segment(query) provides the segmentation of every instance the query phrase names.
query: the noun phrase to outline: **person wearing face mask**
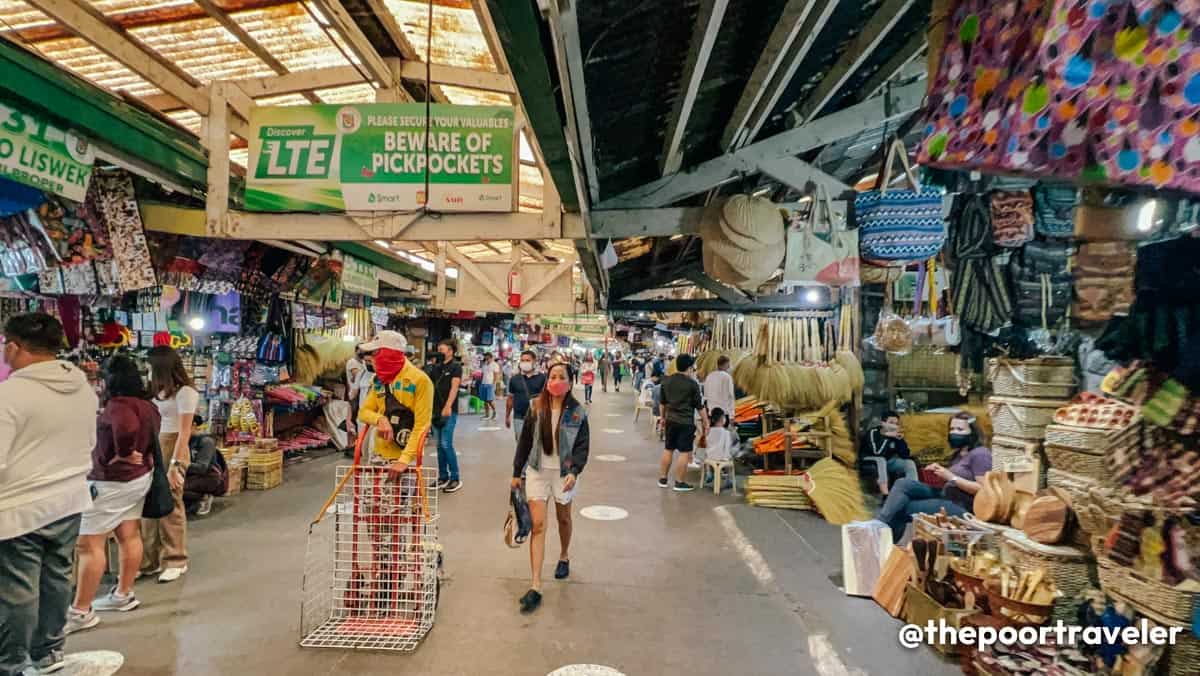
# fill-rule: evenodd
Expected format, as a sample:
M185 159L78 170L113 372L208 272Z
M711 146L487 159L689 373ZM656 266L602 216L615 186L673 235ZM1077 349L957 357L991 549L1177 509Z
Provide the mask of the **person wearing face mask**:
M444 339L439 342L437 347L439 358L435 364L431 379L434 385L433 427L437 440L439 472L438 486L446 493L454 493L462 488L456 451L452 442L458 415L457 402L463 371L461 363L457 360L458 342L452 339Z
M530 545L531 587L520 600L521 613L530 613L541 604L541 571L544 561L546 520L549 499L554 498L560 545L560 554L555 572L556 580L569 577L569 548L572 532L571 504L577 488L578 478L587 464L589 449L589 431L587 411L571 394L570 376L566 364L559 363L548 369L546 389L531 403L517 446L513 464L512 489L520 488L523 475L532 523Z
M368 354L365 367L370 378L367 382L359 381L367 395L360 405L358 421L362 424L375 428L375 434L368 434L370 448L364 443L362 458L368 462L387 462L392 479L399 479L421 455L431 424L434 397L433 386L426 374L405 356L407 341L398 331L379 331L374 340L361 345L359 349ZM399 406L411 410L413 417L412 427L406 439L400 436L404 443L398 443L397 432L388 416L389 404L394 411Z
M961 516L971 511L975 494L979 491L981 478L993 468L991 450L981 444L982 436L974 418L966 413L959 413L950 419L948 441L952 454L948 467L935 463L926 467L947 481L942 489L936 489L911 478L901 478L892 487L877 518L891 527L894 541L899 542L912 516L921 513L932 514L944 509L950 515Z
M518 373L513 376L508 385L508 394L506 400L506 427L514 429L516 439L520 440L523 424L532 400L542 392L546 384L546 375L536 372L536 355L533 351L527 350L521 353L518 365Z

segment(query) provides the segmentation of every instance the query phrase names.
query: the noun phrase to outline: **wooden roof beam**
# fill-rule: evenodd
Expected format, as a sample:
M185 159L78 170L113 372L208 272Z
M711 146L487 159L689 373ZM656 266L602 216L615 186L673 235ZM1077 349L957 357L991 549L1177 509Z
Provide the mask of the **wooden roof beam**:
M763 172L763 164L781 158L794 157L814 149L854 136L863 130L877 127L890 118L906 117L918 109L924 99L925 84L919 82L892 89L888 95L876 97L837 112L817 118L803 125L646 184L605 200L593 208L592 219L600 210L623 209L643 209L668 206L732 181Z
M320 15L318 22L323 29L336 33L356 56L366 73L380 85L386 89L391 89L399 86L397 75L375 48L355 21L339 0L310 0L305 6L316 10Z
M148 81L182 102L186 107L205 117L209 113L209 93L200 83L133 36L111 25L90 6L86 7L70 0L28 0L31 5L56 20L77 35ZM231 119L230 131L242 138L248 138L249 132L247 123L248 111L236 110L243 119Z
M306 93L364 83L363 75L356 67L347 65L289 72L278 75L230 80L254 99L301 93ZM434 83L509 94L515 93L509 76L479 70L434 64L431 68ZM159 94L140 98L144 103L157 110L164 112L188 108L181 100L168 94ZM399 75L408 80L425 81L425 65L422 61L400 61Z
M805 60L837 6L839 0L793 0L786 7L753 71L740 100L722 136L722 146L731 151L746 146L754 140L774 110L784 92L793 79L801 63Z
M919 71L924 74L926 67L924 63L913 63L924 51L926 47L926 36L924 32L918 31L907 41L900 51L885 63L879 69L867 82L861 90L864 99L878 94L890 80L904 78L906 73Z
M216 21L231 34L249 51L262 61L279 75L285 75L289 73L288 68L276 57L235 21L220 7L212 0L194 0L194 2L202 8L206 14ZM306 92L305 97L312 103L321 103L320 99L310 92Z
M916 0L886 0L871 17L857 37L847 46L842 55L817 86L804 100L791 117L793 127L818 115L841 89L852 75L867 61L890 31Z
M661 163L663 175L678 171L683 161L683 143L692 111L728 5L729 0L702 0L692 35L680 90L676 97L665 135L665 143Z
M164 7L158 6L148 9L138 9L110 14L106 15L107 21L123 30L147 26L161 26L204 18L208 12L197 3L183 3ZM71 37L75 35L68 28L56 21L17 30L4 30L0 35L21 43L32 44ZM295 4L296 0L224 0L220 3L221 11L229 13L236 12L268 9L283 5Z
M787 68L789 50L805 25L805 20L815 4L812 0L789 0L766 43L744 88L722 136L721 147L731 150L740 142L756 108L781 67Z

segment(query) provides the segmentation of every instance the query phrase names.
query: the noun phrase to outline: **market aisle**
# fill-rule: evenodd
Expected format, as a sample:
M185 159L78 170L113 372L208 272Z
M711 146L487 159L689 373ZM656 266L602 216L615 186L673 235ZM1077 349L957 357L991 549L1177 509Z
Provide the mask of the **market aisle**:
M658 447L645 417L633 424L631 392L597 394L592 413L593 460L581 480L570 583L551 579L558 538L550 526L544 606L531 618L517 614L517 600L528 584L527 550L507 550L500 541L513 444L502 424L465 416L457 428L465 489L442 499L441 539L445 547L447 579L434 631L414 654L372 654L298 649L300 589L307 523L328 493L338 455L286 467L284 486L268 492L243 494L218 506L209 518L191 523L191 572L175 585L138 584L142 607L131 613L106 614L100 627L70 637L68 650L115 649L126 654L125 675L390 673L542 675L570 663L604 664L630 675L739 673L836 674L846 667L868 673L953 673L933 659L929 650L901 651L895 641L896 624L868 600L845 599L828 577L840 567L836 530L814 518L747 507L728 495L677 494L655 486ZM630 513L623 521L595 521L579 517L578 509L594 505L616 506ZM743 558L752 546L760 554L770 577L761 583ZM732 518L723 523L712 510L723 504ZM600 462L600 455L624 455L625 462ZM821 670L814 665L814 654L825 656Z

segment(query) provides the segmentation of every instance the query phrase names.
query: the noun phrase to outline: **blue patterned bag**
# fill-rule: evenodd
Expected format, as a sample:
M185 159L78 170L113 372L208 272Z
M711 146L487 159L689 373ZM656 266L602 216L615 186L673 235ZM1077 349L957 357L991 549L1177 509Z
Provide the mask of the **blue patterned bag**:
M863 258L886 263L914 262L934 257L941 249L945 239L945 228L942 211L943 195L939 188L921 188L908 161L907 153L901 141L895 139L889 149L878 190L860 193L855 199L855 212L859 228L860 250ZM889 189L893 163L898 155L910 184L909 188Z
M1069 238L1074 234L1074 212L1077 202L1077 191L1074 186L1063 184L1042 184L1033 189L1035 208L1035 228L1038 233L1048 237Z

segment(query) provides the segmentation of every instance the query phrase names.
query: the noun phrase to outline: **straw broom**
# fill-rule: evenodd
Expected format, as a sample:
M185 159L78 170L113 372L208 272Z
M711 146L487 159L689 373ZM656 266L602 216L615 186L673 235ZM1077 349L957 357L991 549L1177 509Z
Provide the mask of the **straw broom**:
M808 470L799 476L801 486L819 513L830 523L839 526L853 521L868 519L870 515L864 505L864 498L857 473L833 458L826 458L817 462Z

